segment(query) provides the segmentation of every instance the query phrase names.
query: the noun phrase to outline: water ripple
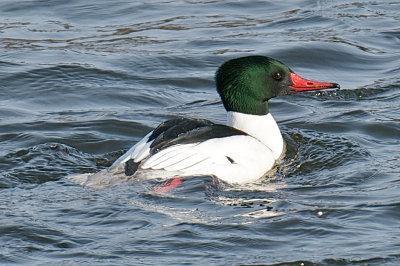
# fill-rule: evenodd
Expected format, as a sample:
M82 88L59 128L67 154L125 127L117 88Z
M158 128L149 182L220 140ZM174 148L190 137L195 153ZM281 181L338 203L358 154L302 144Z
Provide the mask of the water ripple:
M126 265L135 262L152 265L179 264L248 264L273 263L289 265L340 264L397 265L400 260L397 227L399 218L399 98L399 3L395 1L297 1L295 5L284 2L246 1L152 1L144 3L128 1L5 1L0 2L0 44L3 49L0 58L0 174L1 264L66 264ZM279 59L305 78L338 82L342 89L292 95L270 100L270 109L280 126L287 145L286 157L268 176L254 183L240 186L226 184L207 177L185 178L182 184L170 193L161 194L152 189L161 184L156 180L138 180L101 191L95 191L75 185L64 177L72 174L94 172L109 166L125 151L163 120L183 115L200 117L223 123L226 116L214 86L214 72L221 63L231 58L251 54L263 54Z

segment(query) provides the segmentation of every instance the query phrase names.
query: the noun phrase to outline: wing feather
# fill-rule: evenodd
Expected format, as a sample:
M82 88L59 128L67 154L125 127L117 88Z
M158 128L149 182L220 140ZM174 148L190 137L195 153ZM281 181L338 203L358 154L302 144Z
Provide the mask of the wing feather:
M139 152L146 153L146 151L144 148L152 132L150 132L137 143L132 147L124 154L120 157L112 164L108 170L110 172L112 172L122 164L123 164L130 159L131 159L133 154L138 154ZM149 154L148 152L148 154L147 157Z
M182 171L186 169L188 169L199 163L208 159L209 157L205 154L197 154L193 153L191 154L187 154L189 155L184 157L186 158L180 158L180 160L177 160L164 167L165 170L170 171Z
M163 164L171 164L171 160L174 161L180 160L180 158L184 158L188 156L188 151L193 148L196 144L188 144L182 145L178 144L170 147L159 152L151 156L143 163L142 168L146 168L161 169Z

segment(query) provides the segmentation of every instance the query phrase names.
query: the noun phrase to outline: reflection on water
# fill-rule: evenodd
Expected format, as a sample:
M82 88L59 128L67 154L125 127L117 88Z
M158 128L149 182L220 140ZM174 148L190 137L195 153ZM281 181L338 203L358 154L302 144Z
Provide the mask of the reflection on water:
M399 91L399 3L395 1L298 1L294 3L262 1L231 2L227 1L152 1L144 3L117 1L7 1L0 2L0 155L0 194L1 243L0 260L2 264L59 264L67 261L72 264L125 265L137 261L148 264L244 264L276 263L396 265L400 262L398 225L399 209ZM253 184L235 186L213 181L210 177L188 178L172 192L161 194L151 190L159 181L135 181L101 191L95 191L77 186L66 179L66 175L95 172L109 166L125 151L162 121L179 116L201 117L224 124L225 114L214 86L214 72L221 63L231 58L250 54L263 54L279 59L306 78L339 82L343 89L287 96L271 100L269 109L279 123L287 145L286 157L269 176Z

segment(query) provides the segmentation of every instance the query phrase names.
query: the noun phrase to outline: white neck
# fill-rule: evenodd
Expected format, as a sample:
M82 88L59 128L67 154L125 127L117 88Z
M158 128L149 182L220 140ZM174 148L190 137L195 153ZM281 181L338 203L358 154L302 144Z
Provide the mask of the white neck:
M265 145L272 150L275 159L279 158L283 151L283 140L278 126L271 114L269 113L266 115L255 115L240 113L238 112L228 111L227 125L243 131L252 136L260 141Z

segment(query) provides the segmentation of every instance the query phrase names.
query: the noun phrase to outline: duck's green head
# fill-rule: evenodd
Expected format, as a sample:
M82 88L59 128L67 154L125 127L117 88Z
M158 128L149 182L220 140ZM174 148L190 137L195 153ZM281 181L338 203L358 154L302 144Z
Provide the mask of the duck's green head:
M231 60L224 63L218 70L216 74L216 82L217 90L227 111L234 111L248 114L261 115L268 114L268 100L276 96L289 94L296 92L329 88L339 88L339 85L335 83L323 83L303 79L292 71L284 64L271 58L263 56L248 56Z

